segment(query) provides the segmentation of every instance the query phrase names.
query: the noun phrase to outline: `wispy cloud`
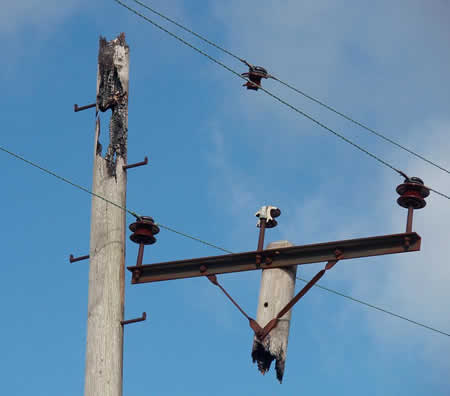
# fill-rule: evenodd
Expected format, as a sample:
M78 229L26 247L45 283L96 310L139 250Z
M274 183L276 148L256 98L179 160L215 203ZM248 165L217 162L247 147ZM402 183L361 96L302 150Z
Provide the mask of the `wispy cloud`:
M52 30L57 26L65 22L65 18L70 15L86 1L84 0L80 1L72 0L61 2L57 0L29 0L25 1L16 1L3 4L0 16L0 32L10 35L15 35L26 29L36 29L40 31L47 31Z
M209 162L215 170L215 175L213 182L214 194L223 195L229 204L223 208L236 216L244 209L250 208L257 200L254 193L248 189L248 185L246 181L245 175L234 166L229 154L224 133L218 128L213 128L211 132L212 147L212 151L209 156Z

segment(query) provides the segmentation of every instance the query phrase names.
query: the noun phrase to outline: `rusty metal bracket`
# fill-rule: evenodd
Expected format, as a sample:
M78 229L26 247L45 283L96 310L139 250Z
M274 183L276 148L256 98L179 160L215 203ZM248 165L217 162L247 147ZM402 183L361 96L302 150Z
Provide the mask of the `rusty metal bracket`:
M343 252L337 249L335 252L336 259L328 261L324 269L323 269L316 274L300 291L277 315L275 318L268 322L261 332L259 334L255 332L256 337L261 341L276 327L280 319L290 310L291 310L298 301L317 283L327 270L331 269L338 261L344 258Z
M208 275L206 275L206 276L210 282L216 286L218 286L227 297L238 309L249 321L251 319L247 314L236 302L220 284L217 279L216 275L212 274Z
M96 107L97 104L96 103L92 103L94 104L90 104L85 106L80 106L80 107L76 104L74 104L74 112L77 112L85 110L91 108Z
M406 233L412 233L413 214L414 210L421 209L426 206L425 198L429 196L430 190L429 188L425 186L423 180L417 177L409 177L400 171L399 173L405 176L405 181L396 188L397 193L401 196L397 199L397 203L408 210L406 229ZM409 249L409 240L405 239L405 247Z
M210 275L205 275L211 283L220 288L221 290L227 297L236 307L247 319L249 321L249 325L257 336L257 337L262 334L263 330L263 328L240 307L237 303L220 284L217 279L216 275L212 274L208 274ZM204 265L201 269L202 272L206 272L208 270L207 269Z
M288 266L327 262L335 259L335 252L337 248L345 253L344 260L390 254L420 251L421 237L415 233L403 233L401 234L387 235L307 245L273 249L267 249L259 254L263 255L260 269L290 267ZM241 253L166 262L127 267L130 272L140 270L138 278L134 278L133 284L137 284L195 277L207 275L201 269L207 268L208 274L218 274L257 270L255 263L255 257L258 251ZM409 239L409 247L405 248L405 238Z
M265 227L266 229L266 219L261 219L260 222L260 229L258 242L256 258L256 261L255 261L257 268L261 268L260 267L262 260L262 254L261 254L264 249Z
M71 254L70 253L69 259L70 263L73 263L79 261L85 260L90 258L90 255L81 256L77 257L75 257Z
M263 261L263 257L262 253L264 249L264 245L265 233L266 228L272 228L276 227L278 223L275 219L276 217L280 216L281 212L278 207L272 206L263 206L255 215L258 219L257 227L260 229L259 234L257 249L256 259L255 263L257 268L260 268L261 264ZM269 264L273 261L269 258L264 258L265 264Z
M139 162L132 164L127 165L123 165L123 170L127 170L128 169L137 167L145 165L149 164L148 163L148 158L146 155L144 161Z
M325 272L331 269L340 260L345 258L343 252L337 248L334 252L335 259L329 260L323 269L318 272L297 294L289 303L284 306L274 319L268 322L264 328L263 328L240 307L239 305L220 284L215 274L208 274L208 269L205 265L201 265L199 269L208 279L213 284L221 289L221 290L226 296L247 319L251 328L258 340L263 341L267 336L277 325L279 321L286 313L290 311L299 300L321 279Z
M136 284L138 283L140 278L142 274L142 269L141 271L138 267L137 269L133 270L132 275L132 284Z
M120 322L122 326L125 325L133 323L142 322L140 321L145 321L147 317L146 312L143 312L141 317L133 319L127 320L122 321Z

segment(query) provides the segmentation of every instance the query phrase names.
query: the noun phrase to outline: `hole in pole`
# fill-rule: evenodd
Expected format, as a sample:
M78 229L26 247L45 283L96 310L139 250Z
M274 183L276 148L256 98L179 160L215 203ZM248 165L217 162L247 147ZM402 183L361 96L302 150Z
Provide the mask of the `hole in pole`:
M268 302L265 302L264 305L265 308L269 307L268 306Z

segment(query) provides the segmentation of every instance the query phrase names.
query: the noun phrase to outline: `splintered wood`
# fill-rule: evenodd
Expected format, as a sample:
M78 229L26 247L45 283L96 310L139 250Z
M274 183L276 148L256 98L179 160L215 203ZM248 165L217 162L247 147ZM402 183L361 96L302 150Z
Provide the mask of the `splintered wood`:
M266 269L262 271L261 283L256 320L261 327L264 327L270 320L274 319L284 306L291 301L294 295L297 266L291 266L283 268ZM255 337L253 342L252 357L254 363L256 362L259 369L264 375L269 369L274 359L277 379L282 382L284 373L288 342L291 314L289 310L279 321L276 327L261 341ZM268 244L267 249L273 249L293 246L289 241L280 241Z

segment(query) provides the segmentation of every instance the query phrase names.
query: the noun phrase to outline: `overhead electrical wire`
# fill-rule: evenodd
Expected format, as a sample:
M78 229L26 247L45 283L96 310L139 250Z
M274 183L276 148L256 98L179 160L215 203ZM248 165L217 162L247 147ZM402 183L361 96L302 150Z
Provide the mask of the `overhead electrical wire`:
M156 223L159 227L163 228L169 231L190 239L201 243L208 246L224 252L227 253L231 253L230 251L226 249L208 242L199 238L190 235L174 229L160 223Z
M66 178L59 175L55 172L41 166L34 162L27 159L20 155L0 146L0 150L54 177L80 190L105 201L106 202L113 205L139 219L141 216L123 206L117 204L100 195L94 193L90 190ZM318 284L314 285L314 286L327 291L351 300L388 314L425 328L450 337L450 334L397 314L376 306L354 298L337 291L325 287ZM216 245L201 239L182 232L167 226L160 223L155 223L160 227L179 235L201 243L229 254L233 254L233 252L229 250ZM297 279L307 283L308 281L298 276Z
M358 303L387 314L409 322L411 323L425 328L441 334L450 337L450 334L437 329L416 321L410 319L382 308L355 298L345 294L318 284L314 285L320 289L321 289L345 298ZM298 276L295 278L305 283L309 281Z
M302 95L310 100L315 102L325 108L331 111L347 120L364 129L368 131L391 144L411 154L416 157L441 170L450 175L450 170L449 170L438 164L428 159L422 155L417 153L403 145L369 127L332 107L300 90L296 88L288 83L282 81L276 77L272 76L272 78L289 88Z
M1 146L0 145L0 150L38 169L66 183L91 195L101 199L110 204L128 213L137 218L141 217L134 212L116 203L111 201L104 197L99 195L84 187L66 178L59 175L52 171L41 166L36 163L29 160Z
M381 159L355 143L354 143L344 136L333 130L307 114L272 93L266 89L252 82L228 66L214 58L185 40L171 32L144 15L133 9L126 4L119 0L113 0L130 11L176 39L212 61L242 79L255 85L264 92L305 117L309 119L318 125L332 133L336 136L350 144L378 161L398 173L401 174L399 170L385 161Z
M126 4L119 0L112 0L114 1L131 12L155 26L169 35L207 58L218 65L244 80L256 86L264 92L286 106L313 122L342 140L351 145L402 176L406 174L376 155L359 145L355 143L346 137L294 106L284 100L261 86L252 82L231 68L182 38L173 33L146 16L135 10ZM437 194L450 200L450 196L428 187L426 187Z
M113 0L117 3L171 36L222 67L241 78L249 82L250 81L237 72L232 69L191 44L185 40L166 29L149 18L135 10L119 0ZM366 150L313 118L260 86L258 88L279 101L337 136L401 175L406 176L403 172L397 169L385 161ZM416 321L411 320L405 317L376 306L354 298L344 294L317 284L315 286L327 291L359 303L393 316L444 335L449 336L449 334ZM188 32L237 59L243 62L243 60L230 52L190 30L137 0L132 0ZM396 143L345 115L311 97L307 98L313 100L355 123L413 154L450 174L450 172L436 164ZM440 192L427 187L432 191L450 200L450 197ZM233 253L227 249L219 248L221 250L228 253ZM297 277L300 281L307 282L303 278ZM276 80L287 85L277 78ZM186 236L186 234L180 233L180 235ZM208 243L209 247L213 245ZM288 86L292 89L296 88ZM300 94L305 94L299 91Z
M54 172L34 162L27 159L20 155L0 146L0 150L42 171L74 187L80 190L98 198L128 213L138 219L142 217L135 212L104 197L66 178L61 176ZM230 252L225 249L206 241L188 234L182 232L160 223L156 222L155 224L171 232L201 243L210 247L220 250L224 252Z
M450 170L428 159L422 155L417 153L403 145L369 127L361 122L356 120L348 115L339 111L335 108L314 97L286 82L271 74L270 77L283 85L307 98L308 99L331 111L347 120L364 129L395 146L407 152L437 168L449 174L450 174ZM132 0L136 3L151 12L173 24L219 50L241 62L245 63L244 59L234 54L230 51L215 43L165 15L146 4L138 0Z
M139 219L141 216L125 207L111 201L72 181L17 154L0 146L0 150L52 176L70 185L102 200L126 212ZM371 304L365 302L329 288L316 284L316 287L367 306L385 313L446 336L450 336L450 334L416 321L407 318ZM328 130L345 141L349 143L400 174L404 176L404 173L398 170L391 165L362 148L303 112L261 87L258 87L262 90L282 103L303 115L320 126ZM140 14L123 3L119 0L113 0L172 36L226 69L244 79L249 81L233 70L187 42ZM230 254L234 252L221 247L201 239L179 231L160 223L155 223L160 227L182 236ZM430 188L432 191L449 199L450 197L435 190ZM307 282L304 278L297 277L300 281ZM220 48L212 42L210 44ZM228 53L235 57L232 53ZM137 0L133 0L139 3Z

